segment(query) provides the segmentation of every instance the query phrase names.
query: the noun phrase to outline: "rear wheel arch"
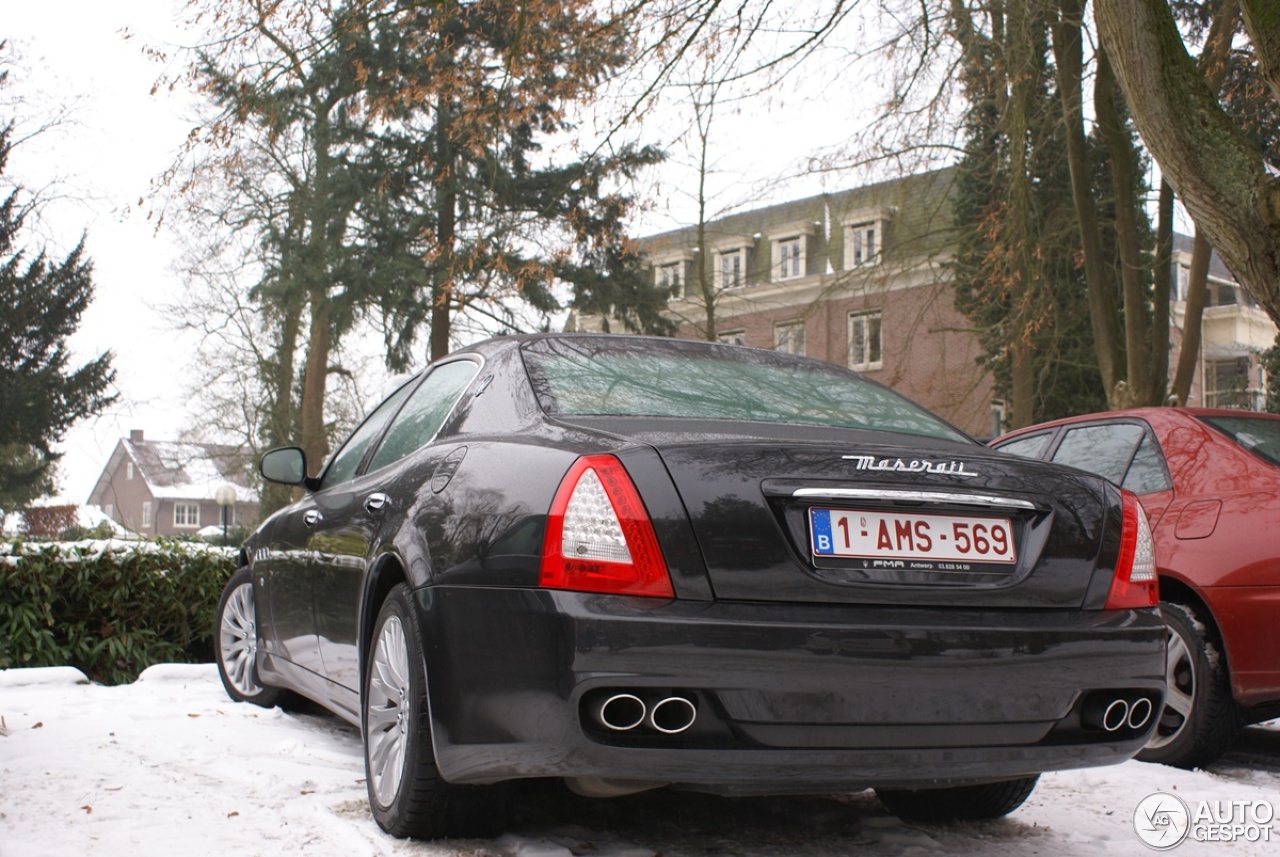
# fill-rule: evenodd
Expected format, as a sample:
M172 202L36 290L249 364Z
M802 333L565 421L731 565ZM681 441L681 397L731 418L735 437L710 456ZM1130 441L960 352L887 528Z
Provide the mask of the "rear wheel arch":
M1241 708L1234 699L1228 657L1219 629L1208 607L1192 588L1173 579L1161 578L1161 601L1170 640L1166 669L1168 683L1166 699L1150 742L1138 754L1137 759L1189 769L1211 764L1230 747L1243 721Z
M1224 641L1216 618L1207 603L1195 589L1180 579L1160 574L1158 578L1160 601L1180 604L1192 611L1197 619L1205 625L1212 640L1218 645L1220 654L1226 665L1228 674L1230 674L1230 665Z
M368 654L379 613L390 592L399 584L408 582L407 575L398 557L388 554L376 561L371 568L366 581L365 594L362 602L359 637L360 681L363 689L368 659Z

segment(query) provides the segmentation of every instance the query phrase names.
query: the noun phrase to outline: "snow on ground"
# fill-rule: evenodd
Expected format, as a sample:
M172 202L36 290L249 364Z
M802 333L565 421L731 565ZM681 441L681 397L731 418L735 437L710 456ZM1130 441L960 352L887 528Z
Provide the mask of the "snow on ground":
M233 703L225 696L213 665L151 667L131 686L93 686L71 668L0 671L0 857L87 855L417 855L428 857L692 857L731 855L755 857L886 857L890 855L975 855L979 857L1151 854L1134 833L1133 816L1139 801L1157 791L1175 794L1194 806L1198 801L1265 801L1280 805L1280 729L1250 731L1251 752L1234 754L1211 771L1190 772L1139 763L1046 775L1025 806L1003 821L944 827L908 826L887 813L871 793L844 797L733 799L663 791L608 801L580 799L558 791L527 794L509 832L496 839L425 843L394 840L377 829L367 809L359 737L355 729L330 715L281 712ZM1183 842L1176 855L1269 855L1280 853L1280 820L1270 842Z

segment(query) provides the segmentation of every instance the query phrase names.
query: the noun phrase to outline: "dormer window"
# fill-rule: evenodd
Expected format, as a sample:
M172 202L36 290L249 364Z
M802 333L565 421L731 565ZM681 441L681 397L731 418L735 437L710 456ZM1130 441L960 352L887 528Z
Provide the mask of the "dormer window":
M769 236L772 250L770 279L775 282L803 278L809 273L809 257L813 249L812 244L815 226L812 222L800 221L781 225L771 231Z
M892 220L893 210L885 207L872 207L849 212L842 219L844 230L844 270L850 270L880 264L886 247L886 238L889 225Z
M864 265L873 264L878 261L878 246L877 241L878 231L877 224L873 223L855 224L849 227L849 236L850 258L851 267L859 267Z
M777 256L778 260L777 279L781 280L797 278L803 275L805 262L803 241L801 237L797 236L792 238L784 239L777 242Z
M676 262L655 266L655 280L658 287L667 290L674 296L683 295L682 263Z
M744 247L719 253L718 287L723 290L735 288L745 285L746 267L746 251Z
M694 256L692 252L681 250L668 250L651 257L650 261L652 265L655 286L662 290L672 298L685 298L687 291L691 267Z

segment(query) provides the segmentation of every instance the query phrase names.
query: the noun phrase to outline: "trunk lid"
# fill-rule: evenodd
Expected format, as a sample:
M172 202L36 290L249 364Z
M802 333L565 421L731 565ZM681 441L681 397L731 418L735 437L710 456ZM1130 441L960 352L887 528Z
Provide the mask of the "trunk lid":
M979 446L849 431L847 439L782 439L724 435L694 439L689 434L628 431L627 436L657 449L687 510L715 598L750 601L832 602L1045 608L1095 607L1094 569L1106 568L1103 593L1119 551L1119 494L1099 478L1079 471L997 453Z

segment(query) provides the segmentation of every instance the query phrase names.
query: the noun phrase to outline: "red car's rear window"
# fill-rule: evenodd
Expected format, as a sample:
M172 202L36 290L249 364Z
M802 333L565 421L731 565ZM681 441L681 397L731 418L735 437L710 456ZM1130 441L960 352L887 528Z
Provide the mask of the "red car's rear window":
M1242 415L1240 416L1206 416L1201 418L1204 422L1228 436L1237 444L1273 465L1280 466L1280 420Z

